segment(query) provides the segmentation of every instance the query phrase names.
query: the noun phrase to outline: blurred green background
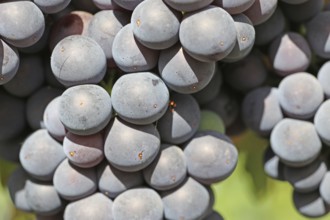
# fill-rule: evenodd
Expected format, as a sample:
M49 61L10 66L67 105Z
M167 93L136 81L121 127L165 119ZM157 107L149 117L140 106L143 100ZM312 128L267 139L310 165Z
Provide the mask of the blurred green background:
M214 208L221 213L226 220L306 220L311 218L306 218L297 213L292 202L292 187L286 182L282 182L274 180L265 176L262 165L263 153L268 144L268 141L259 137L250 131L246 131L241 134L236 136L231 136L239 151L239 161L237 167L232 175L224 181L212 186L215 194L215 204ZM33 215L24 213L19 211L14 208L10 199L6 184L9 175L15 169L16 165L0 159L0 176L1 180L0 189L0 220L32 220L36 219ZM330 213L322 218L317 218L314 220L330 220Z

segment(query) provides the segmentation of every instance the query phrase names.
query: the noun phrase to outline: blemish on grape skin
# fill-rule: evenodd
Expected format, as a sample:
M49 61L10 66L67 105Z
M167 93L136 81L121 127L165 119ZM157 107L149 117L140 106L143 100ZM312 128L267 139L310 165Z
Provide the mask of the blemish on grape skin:
M242 41L246 41L247 39L244 35L241 39Z
M136 25L139 27L141 23L140 19L137 19L136 21Z
M220 41L220 46L224 46L224 42L222 41Z
M76 153L76 151L70 151L69 153L72 158Z
M138 153L139 160L142 160L143 158L143 151L142 151Z
M171 102L170 100L169 107L171 112L173 113L174 111L175 106L176 108L176 103L172 100Z
M154 104L153 107L156 108L157 108L157 104Z

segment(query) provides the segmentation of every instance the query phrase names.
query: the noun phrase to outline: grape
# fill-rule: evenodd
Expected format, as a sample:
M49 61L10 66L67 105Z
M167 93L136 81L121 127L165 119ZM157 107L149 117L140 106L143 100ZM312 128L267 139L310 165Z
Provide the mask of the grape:
M280 158L282 162L290 166L298 167L307 165L317 158L321 150L322 144L317 134L316 130L314 126L311 122L288 118L284 118L284 119L277 123L274 128L271 134L270 141L272 149L276 155Z
M44 126L52 137L59 141L63 141L64 138L66 133L66 130L64 126L60 120L59 110L60 100L61 100L60 96L57 96L48 103L44 111L43 116L43 124Z
M161 192L161 195L164 206L165 219L198 219L203 216L205 212L206 212L210 202L210 196L208 190L201 184L189 176L180 186L174 189L166 191Z
M307 22L317 15L323 10L324 2L323 0L305 0L305 2L301 2L300 4L289 4L289 2L280 4L281 9L282 9L285 16L289 21L296 22L296 23Z
M89 24L93 16L92 14L85 11L78 11L74 10L76 11L72 11L69 13L64 15L57 20L55 22L51 29L49 40L49 46L51 52L59 42L63 39L68 36L75 35L87 35L87 31L89 26ZM82 1L87 3L87 0Z
M53 183L55 188L62 198L72 201L78 200L88 196L94 193L97 189L96 169L92 168L80 168L71 164L68 159L64 159L61 163L57 168L54 174Z
M263 165L264 171L267 176L277 180L285 181L284 173L284 169L285 165L281 162L280 158L275 154L270 146L268 146L266 150L264 152L264 158Z
M64 214L64 210L61 210L63 211L57 213L53 215L44 215L36 214L36 219L34 220L64 220L63 216Z
M204 88L197 92L192 93L193 96L200 105L206 104L206 103L211 101L216 98L217 94L218 94L223 83L223 79L221 69L220 69L217 64L215 67L215 72L211 80Z
M280 0L283 2L294 5L299 5L304 3L310 0Z
M170 47L176 43L179 39L179 32L181 17L181 13L172 9L167 6L163 0L144 0L135 8L132 14L131 19L132 27L134 35L139 42L145 46L154 49L165 49Z
M80 84L94 84L98 83L102 80L105 75L106 71L106 58L104 53L102 49L98 44L98 43L91 38L85 36L77 35L73 35L65 38L58 43L55 47L52 53L51 58L51 67L54 74L59 81L64 85L68 87ZM88 62L81 62L88 59Z
M26 107L26 115L29 126L34 130L35 130L39 129L43 127L42 125L43 115L46 108L49 103L50 102L56 97L60 96L62 92L62 90L61 89L57 89L50 87L46 87L44 86L31 95L27 100Z
M125 172L118 169L114 167L110 164L106 162L102 162L97 168L98 183L98 187L99 191L103 192L105 195L111 198L115 198L116 197L120 194L131 188L139 186L141 186L144 182L142 171L132 172Z
M168 107L169 99L169 92L164 82L156 75L150 72L140 72L123 75L117 80L113 86L111 94L113 107L116 112L118 116L127 121L134 124L149 124L156 121L164 115Z
M30 131L27 128L25 131L14 137L9 139L4 140L0 140L0 159L1 159L12 162L12 163L19 164L19 154L22 144L26 138Z
M251 7L244 11L244 14L252 21L253 25L259 25L267 21L272 15L275 11L277 7L278 0L255 0Z
M329 59L330 57L330 48L328 43L327 42L330 31L325 24L330 22L330 11L325 11L319 13L306 23L306 36L309 44L313 52L318 56L325 59Z
M65 204L64 202L59 195L54 187L51 183L34 181L30 180L26 180L25 190L26 200L28 204L34 212L43 215L52 215L57 213L64 209Z
M315 76L305 72L299 72L290 75L284 78L280 83L278 87L279 95L279 101L282 108L285 113L291 117L299 119L307 119L313 117L324 98L322 87L320 83Z
M93 0L86 0L80 1L82 0L71 0L71 4L78 10L88 12L94 14L98 11L99 11L99 10L94 3Z
M133 188L135 189L130 189L124 192L117 197L113 202L112 211L114 219L123 220L130 219L163 220L163 204L161 199L157 192L150 188Z
M311 51L308 43L303 36L298 33L292 32L286 32L279 36L270 44L269 51L269 56L271 60L274 71L279 75L284 77L285 76L294 73L306 71L309 66L311 61Z
M200 125L198 130L202 131L205 130L213 130L223 134L225 134L225 125L223 119L216 113L214 111L202 109L201 112L201 120Z
M185 13L180 26L179 35L180 41L186 52L196 59L206 62L219 61L228 55L234 47L236 42L236 33L235 22L228 12L221 8L216 6L208 6L204 8L196 11Z
M104 10L108 10L120 8L120 7L115 4L113 0L93 0L93 2L96 6L97 7L100 9Z
M256 45L260 46L269 44L272 41L279 35L284 32L286 25L286 18L283 13L281 8L277 7L275 11L268 20L262 23L263 24L256 25L254 26L256 34L255 35L255 45Z
M165 0L165 1L168 5L176 10L185 12L194 11L205 7L209 5L214 1L212 0Z
M68 132L65 137L63 141L63 150L68 159L75 165L84 168L94 167L102 161L104 157L103 149L104 147L103 135L100 132L92 135L84 136L76 135L70 132Z
M147 167L143 170L144 178L149 185L153 188L159 190L168 190L173 188L177 186L182 183L185 179L187 175L187 166L184 154L181 148L177 146L168 144L162 144L160 148L160 152L154 161Z
M47 14L51 14L56 13L62 10L68 6L71 0L33 0L33 1L43 12Z
M127 10L132 11L142 2L144 1L142 0L111 0L119 6Z
M238 101L232 93L228 90L223 88L220 91L217 95L216 98L209 102L204 105L204 109L212 110L213 111L219 115L224 121L226 128L227 128L234 123L239 114L239 105Z
M326 61L328 62L323 63L320 67L317 74L317 78L320 83L325 94L325 96L328 100L330 97L330 89L329 85L330 79L330 75L328 73L330 69L330 61Z
M64 218L70 220L68 219L90 220L90 219L105 220L110 220L114 219L113 216L112 211L113 201L105 196L101 193L96 193L80 200L76 201L70 203L66 206L64 214Z
M149 165L154 159L159 151L160 147L160 141L159 134L156 128L153 124L143 125L137 125L131 124L120 119L117 117L110 122L109 127L110 128L105 137L104 152L107 159L114 167L123 171L130 172L141 170Z
M192 57L182 48L180 44L177 44L169 48L161 51L158 62L158 66L159 72L161 77L169 88L179 93L186 94L192 94L197 92L201 90L207 86L210 82L212 78L215 73L215 69L216 65L215 62L202 62Z
M44 73L44 68L43 64L42 59L39 55L34 54L28 55L22 55L21 53L20 57L19 66L15 76L7 83L3 85L4 89L11 94L18 97L27 97L40 88L43 84L45 80Z
M325 203L328 205L330 204L330 192L329 187L330 177L330 173L328 170L324 176L321 182L319 189L320 194Z
M61 97L59 108L60 119L64 126L71 132L78 135L88 135L96 133L102 130L107 125L110 120L112 112L112 107L111 98L107 91L101 87L97 85L88 84L86 85L80 85L71 87L64 91Z
M316 113L314 119L314 123L316 130L322 141L324 143L329 146L330 144L330 130L328 125L329 118L330 104L330 100L327 100L321 104Z
M243 93L259 87L266 81L268 74L266 67L263 63L262 59L262 54L257 51L253 51L244 58L238 61L228 65L223 69L225 81L234 89Z
M29 1L19 1L15 2L1 3L0 6L0 20L2 21L0 24L0 36L7 42L17 47L27 47L32 45L40 39L43 34L45 27L45 21L44 16L39 8L33 3Z
M180 144L186 141L192 137L197 130L199 126L200 122L200 110L199 106L197 102L191 95L175 93L172 93L170 99L171 100L168 108L165 114L158 120L157 125L158 130L161 138L163 142L175 144Z
M260 135L268 136L276 124L283 119L283 114L279 102L278 89L273 87L265 86L254 89L246 94L242 103L242 118L246 125L248 127Z
M298 212L307 217L309 217L314 218L323 216L328 213L328 208L321 197L320 198L320 194L316 191L309 193L300 193L296 191L294 191L293 196L293 202Z
M8 83L16 74L18 70L20 62L20 59L19 54L16 48L10 46L0 39L0 63L1 67L0 72L0 85L2 85Z
M57 167L65 158L61 144L60 144L49 135L46 129L40 129L35 131L27 137L22 146L19 154L19 158L22 165L25 170L34 177L40 180L49 181L47 180L52 180L55 171Z
M228 62L234 62L240 60L248 55L252 49L254 45L255 37L255 30L252 23L248 17L243 14L233 15L233 17L237 34L237 39L234 47L230 53L223 59L223 61Z
M103 10L96 13L91 20L88 27L87 35L96 41L101 47L106 55L108 67L114 67L115 65L113 59L112 49L114 40L116 35L122 28L124 26L129 23L130 19L129 15L120 11L114 10ZM127 51L132 51L131 49Z
M214 0L213 3L214 4L219 6L226 10L228 13L233 14L239 14L245 11L252 6L252 4L256 1L254 0L234 0L236 1L230 0Z
M0 127L0 141L1 141L16 137L18 135L22 132L23 132L26 127L27 123L26 124L25 107L25 101L23 100L10 95L5 92L1 90L0 93L1 106L0 109L0 116L1 120Z
M284 176L287 181L289 181L296 191L304 193L309 192L313 192L311 191L317 190L323 178L327 171L327 167L324 161L320 160L321 159L317 159L312 162L312 163L302 167L297 167L299 168L293 167L285 166L284 171Z
M25 187L26 183L30 177L29 176L23 168L24 167L18 166L10 175L7 183L9 194L11 198L11 200L14 204L17 209L27 212L32 212L32 208L29 205L26 196L26 192Z
M134 36L131 22L130 24L125 25L122 29L118 31L113 41L112 50L112 55L115 62L118 67L125 72L135 72L146 71L152 69L157 66L159 51L148 48L142 45Z
M205 184L211 184L226 179L234 170L237 164L238 158L238 152L236 148L231 141L226 135L219 133L215 131L200 131L194 135L194 137L184 146L184 153L186 157L187 163L188 173L193 177L199 181Z

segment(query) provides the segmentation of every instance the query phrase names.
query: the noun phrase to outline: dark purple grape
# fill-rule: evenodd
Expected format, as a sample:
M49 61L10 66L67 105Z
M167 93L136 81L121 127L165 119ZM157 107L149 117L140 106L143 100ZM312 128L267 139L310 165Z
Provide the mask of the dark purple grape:
M243 14L239 14L237 15L232 16L234 20L237 34L237 39L234 47L230 53L222 60L225 62L235 62L242 59L248 55L252 49L254 45L255 37L255 30L252 23L248 17Z
M319 192L316 191L308 193L300 193L294 190L293 195L293 202L295 207L300 214L307 217L313 218L320 217L326 215L329 211L329 209L320 195Z
M318 158L317 159L312 162L312 163L302 167L293 167L285 166L284 169L284 176L285 180L291 183L291 184L297 192L301 192L303 193L310 192L314 191L318 189L323 178L327 171L327 165L322 159Z
M33 0L33 1L43 12L47 14L51 14L59 12L67 7L71 1L72 0Z
M57 44L52 52L51 57L51 67L53 72L56 77L61 83L67 87L82 84L94 84L98 83L102 80L105 75L106 71L106 57L102 49L96 41L89 37L78 35L73 35L67 37L63 39ZM85 60L88 60L88 62L81 62Z
M184 153L183 153L182 149L177 146L173 145L166 144L162 144L161 147L160 152L151 164L143 170L144 178L149 185L153 188L157 190L168 190L173 188L177 186L182 183L185 179L187 175L187 165Z
M224 219L218 212L214 211L212 213L206 216L204 220L224 220Z
M97 192L97 193L91 195L85 198L69 203L66 207L64 213L64 219L71 220L75 219L84 220L89 220L93 219L98 220L110 220L114 219L112 212L113 201L109 198L105 196L101 193Z
M323 90L321 85L314 75L304 72L299 72L287 76L283 79L281 81L278 87L279 95L279 101L282 108L285 113L291 117L299 119L305 119L312 118L316 112L321 103L323 102L324 96Z
M231 141L229 137L223 134L213 131L198 131L194 136L184 147L184 153L186 158L188 171L189 174L200 182L206 184L210 184L221 181L227 178L234 170L237 164L238 158L238 152L236 148Z
M208 208L210 202L210 195L207 189L201 184L192 178L188 177L183 184L176 188L171 190L161 192L161 195L164 206L164 213L165 219L198 219L204 215Z
M43 124L43 115L45 110L47 106L54 98L59 96L62 94L63 90L50 87L42 87L31 95L27 100L26 107L26 115L29 126L34 130L36 130L44 127Z
M106 162L102 162L97 168L98 184L98 188L102 193L111 198L115 198L116 197L120 194L131 188L135 187L142 186L144 182L144 177L143 179L142 171L132 172L125 172L118 169L114 167L110 164Z
M19 67L20 61L19 53L15 47L10 46L4 41L0 39L0 85L6 84L7 83L12 79L13 79L17 72Z
M43 215L37 214L35 215L36 219L34 220L64 220L63 216L64 214L64 210L61 210L63 211L57 213L53 215Z
M72 201L78 200L88 196L94 193L97 189L97 183L96 170L93 168L80 168L76 166L71 164L68 159L65 159L57 168L54 174L53 183L55 188L62 198Z
M255 89L246 94L242 103L242 118L247 127L251 129L261 135L268 136L276 124L283 119L283 114L279 102L278 89L274 87L264 86Z
M330 57L330 45L327 43L330 32L329 28L327 28L327 25L323 25L330 22L330 11L324 11L319 13L306 23L306 36L309 44L313 52L318 56L325 59L329 59Z
M277 7L275 11L268 20L259 25L254 26L256 34L255 37L255 45L260 46L269 44L272 41L279 35L284 32L286 25L286 18L283 13L279 6Z
M65 159L65 155L62 148L61 144L52 138L48 133L46 129L40 129L30 134L24 142L21 148L19 156L21 164L26 171L34 177L38 179L46 181L51 180L56 169L59 164Z
M119 68L125 72L137 72L150 70L157 66L158 59L159 55L159 51L151 49L142 45L134 36L131 22L118 31L118 32L114 38L112 48L112 56L118 68Z
M138 5L145 0L111 0L115 3L122 8L127 9L125 10L133 11L137 6Z
M267 176L277 180L283 181L285 180L284 175L284 169L285 165L281 162L280 158L275 154L270 146L268 146L264 153L263 163L263 167L264 171Z
M70 132L68 132L65 137L63 141L63 150L68 159L75 165L83 168L87 168L94 167L102 161L104 157L103 148L104 150L104 142L102 133L99 132L95 134L84 136L77 135Z
M118 33L125 25L129 23L130 19L129 14L116 10L103 10L96 13L91 20L88 26L87 35L96 41L101 47L106 55L108 67L113 67L115 66L113 58L112 50L114 40ZM131 49L130 49L126 51L131 51ZM127 46L125 45L119 45L122 46ZM107 0L110 2L112 0Z
M63 39L68 36L75 35L87 35L88 28L90 22L94 15L85 11L79 11L75 10L75 11L68 12L70 13L64 15L57 20L55 22L53 26L52 27L49 40L49 47L51 52L54 49L58 42L59 42ZM82 1L87 3L87 0Z
M282 9L285 16L289 21L297 23L307 22L317 15L323 10L324 2L323 0L304 0L304 2L300 2L299 4L291 4L288 2L282 2L282 4L280 4L281 9Z
M139 42L145 46L152 49L164 49L168 48L177 43L179 39L179 35L180 21L182 16L180 12L174 10L167 6L163 0L144 0L135 8L132 14L131 19L132 27L134 35Z
M321 142L314 126L311 122L288 118L284 118L284 119L277 123L273 130L271 134L270 141L272 149L276 155L280 158L283 163L290 166L299 167L307 165L317 158L320 153L322 146Z
M45 21L44 16L42 12L33 2L27 1L19 1L15 2L1 3L0 6L0 20L2 21L0 24L0 35L4 40L13 45L17 47L27 47L32 45L36 43L40 39L44 32L45 26Z
M163 142L168 143L177 144L181 144L189 139L195 134L199 127L200 123L200 108L197 102L193 96L185 94L172 93L170 99L169 107L166 112L157 122L157 128L159 132L161 138Z
M100 86L96 85L89 84L85 85L80 85L68 88L69 89L65 90L61 96L59 107L60 120L69 131L75 134L80 135L88 135L96 133L102 130L107 125L110 120L112 113L112 107L111 98L107 91Z
M330 101L329 99L325 101L324 101L318 109L314 117L314 124L317 132L323 143L324 143L329 146L330 146L330 130L328 122L329 122L330 116Z
M253 25L259 25L267 21L272 15L275 11L277 7L278 0L255 0L251 7L244 11L244 14L249 17L250 20L252 21Z
M304 3L310 0L280 0L283 2L294 5L299 5Z
M34 212L39 214L42 215L53 215L63 210L65 206L65 203L57 192L53 185L51 183L45 182L40 182L32 180L27 180L26 183L25 188L25 192L26 200L28 204Z
M51 136L60 141L63 141L64 138L66 133L66 130L60 119L59 107L61 98L60 96L57 96L48 103L44 111L43 116L43 125L47 130L50 134Z
M298 33L294 32L285 32L272 41L269 47L269 56L274 70L278 75L283 77L287 75L307 70L310 64L312 54L308 43L303 36Z
M161 51L158 62L158 69L161 77L170 89L179 93L186 94L190 94L195 93L201 90L207 86L210 82L215 72L215 62L202 62L192 57L182 48L180 44L177 44L169 48Z
M99 11L99 10L94 3L93 0L82 0L84 1L78 0L71 0L71 4L78 10L94 14Z
M43 84L45 79L44 72L45 72L43 62L41 56L37 55L38 54L24 55L24 57L21 53L20 57L20 61L18 69L16 75L7 83L3 86L6 91L15 96L20 97L27 97L40 88Z
M220 7L214 6L208 6L196 11L185 13L182 21L180 27L179 35L180 41L184 49L194 58L204 62L219 61L228 55L234 47L236 42L236 30L234 21L230 14Z
M28 203L26 196L26 192L25 187L26 183L30 178L28 174L26 172L23 167L19 166L11 173L7 182L8 189L11 200L17 209L27 212L33 212L32 208Z
M136 188L134 189L130 189L122 193L115 199L113 203L112 210L113 218L119 220L138 219L163 220L163 204L161 198L156 191L150 188Z
M154 122L160 118L164 115L168 107L169 99L169 93L168 89L162 79L157 76L157 75L150 72L140 72L123 75L117 80L113 86L111 94L112 101L113 107L116 112L118 116L127 121L134 124L149 124Z
M136 171L141 170L149 165L154 159L159 151L160 147L160 139L159 134L156 128L153 124L143 125L135 125L124 121L116 117L110 122L109 126L109 130L106 134L105 139L104 152L107 159L114 167L123 171L132 172Z
M262 55L259 51L255 50L242 59L233 63L229 64L223 69L225 81L235 90L243 92L247 92L253 89L261 86L266 81L268 74L267 68L266 67L262 60Z
M324 93L325 94L325 98L329 99L330 97L330 85L329 87L330 81L330 74L328 74L330 70L330 61L326 61L328 62L323 63L320 67L317 74L317 78L321 85Z

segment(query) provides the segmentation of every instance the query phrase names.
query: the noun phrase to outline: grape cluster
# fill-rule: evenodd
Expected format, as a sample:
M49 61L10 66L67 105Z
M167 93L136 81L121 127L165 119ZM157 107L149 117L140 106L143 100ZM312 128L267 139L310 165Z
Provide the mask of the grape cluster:
M232 174L237 164L238 151L225 131L238 119L238 101L222 88L223 81L220 59L232 64L248 56L253 47L255 39L254 23L267 20L276 7L276 2L272 3L266 11L255 13L259 4L266 4L262 1L240 1L234 4L229 1L169 1L157 0L133 1L73 1L66 0L44 1L6 1L0 2L0 59L1 63L0 82L0 95L2 102L0 133L1 157L19 162L19 166L13 173L8 182L9 192L15 206L20 210L35 213L38 219L105 219L209 219L224 219L217 211L213 210L214 196L211 185L224 180Z

